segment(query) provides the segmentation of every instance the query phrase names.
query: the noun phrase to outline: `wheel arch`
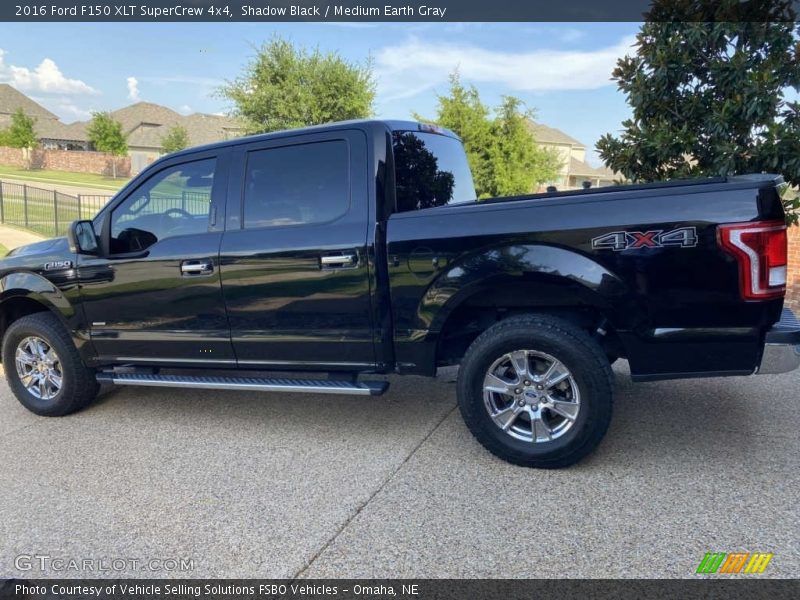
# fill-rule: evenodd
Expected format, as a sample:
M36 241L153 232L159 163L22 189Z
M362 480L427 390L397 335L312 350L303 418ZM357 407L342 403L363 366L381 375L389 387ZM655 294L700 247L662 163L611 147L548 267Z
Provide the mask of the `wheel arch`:
M542 245L522 245L495 248L474 254L451 265L429 288L419 310L421 315L429 314L431 335L436 338L436 364L451 364L457 361L472 341L491 325L509 316L532 312L560 317L593 332L600 327L610 354L621 354L622 350L614 332L622 318L620 313L628 304L629 294L627 285L615 274L585 255L558 247Z
M76 314L75 309L65 296L54 284L43 277L34 273L25 272L7 274L0 281L0 341L4 338L8 327L15 321L24 316L40 312L50 312L57 316L67 331L75 338L70 324L74 319Z

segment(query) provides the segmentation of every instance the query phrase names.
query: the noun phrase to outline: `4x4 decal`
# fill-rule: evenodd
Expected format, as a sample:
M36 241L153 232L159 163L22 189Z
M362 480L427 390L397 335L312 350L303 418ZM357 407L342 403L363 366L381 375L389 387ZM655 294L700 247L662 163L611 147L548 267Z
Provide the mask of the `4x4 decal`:
M634 232L618 231L601 235L592 239L592 249L621 251L630 249L657 248L669 246L686 248L696 246L698 242L695 227L684 227L668 231L656 230L641 232Z

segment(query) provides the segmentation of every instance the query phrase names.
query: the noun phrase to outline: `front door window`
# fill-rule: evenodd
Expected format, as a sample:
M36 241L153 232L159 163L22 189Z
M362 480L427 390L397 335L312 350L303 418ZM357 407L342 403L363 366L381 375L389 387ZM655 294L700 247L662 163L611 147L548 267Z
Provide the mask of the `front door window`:
M171 237L207 232L216 159L207 159L169 167L157 173L145 182L112 212L110 250L112 254L123 254L144 251L157 242Z

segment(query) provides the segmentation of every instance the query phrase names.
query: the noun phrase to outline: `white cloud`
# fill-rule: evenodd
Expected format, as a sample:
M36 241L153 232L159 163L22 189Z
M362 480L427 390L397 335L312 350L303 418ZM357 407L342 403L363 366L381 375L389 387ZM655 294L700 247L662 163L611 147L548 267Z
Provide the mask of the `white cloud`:
M528 52L511 52L488 50L474 45L428 42L413 37L401 44L382 48L375 56L380 98L384 101L414 96L446 81L449 74L457 68L465 81L503 84L512 90L533 92L540 91L595 89L611 84L610 76L618 58L629 52L634 40L632 35L611 46L594 50L535 50Z
M33 69L5 63L6 50L0 49L0 83L7 83L21 91L28 92L71 94L98 94L99 92L81 80L66 78L55 62L49 58L44 58L38 66Z
M189 114L192 112L192 108L188 104L184 104L179 107L178 111L181 113L185 114Z
M139 96L138 81L135 77L131 76L127 78L128 99L135 102L138 102L140 98Z

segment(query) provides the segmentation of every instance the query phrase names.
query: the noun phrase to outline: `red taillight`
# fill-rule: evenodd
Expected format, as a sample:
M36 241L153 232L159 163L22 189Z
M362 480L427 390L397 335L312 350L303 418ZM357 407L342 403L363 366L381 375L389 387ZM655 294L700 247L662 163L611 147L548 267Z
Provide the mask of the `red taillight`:
M719 241L723 248L732 254L738 262L740 274L740 289L743 298L749 300L768 299L785 295L788 257L786 227L783 221L763 221L759 222L719 225Z

